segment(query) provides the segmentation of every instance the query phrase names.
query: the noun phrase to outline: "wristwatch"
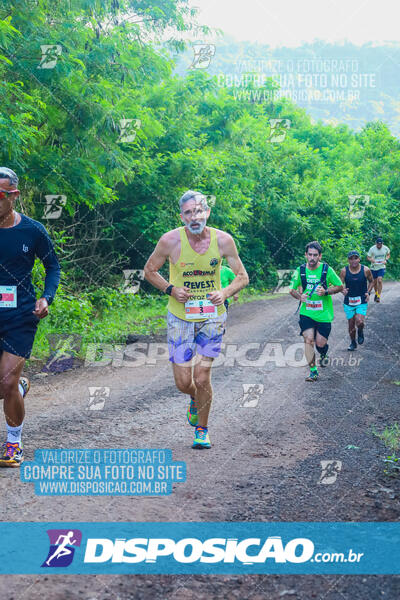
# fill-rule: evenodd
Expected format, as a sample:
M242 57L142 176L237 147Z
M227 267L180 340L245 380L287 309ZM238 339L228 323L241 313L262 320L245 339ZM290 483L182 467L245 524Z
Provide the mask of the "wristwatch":
M165 294L169 294L167 295L171 296L171 293L174 286L171 284L166 288L165 293Z

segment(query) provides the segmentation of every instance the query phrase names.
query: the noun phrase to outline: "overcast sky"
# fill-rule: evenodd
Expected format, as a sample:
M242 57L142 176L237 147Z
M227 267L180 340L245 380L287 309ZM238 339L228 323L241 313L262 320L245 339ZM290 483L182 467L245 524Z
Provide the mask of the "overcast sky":
M369 41L382 43L388 41L400 41L400 0L189 0L191 6L200 8L199 22L221 30L239 40L257 41L272 46L297 46L305 42L311 42L315 39L321 39L327 42L338 42L347 40L359 45Z

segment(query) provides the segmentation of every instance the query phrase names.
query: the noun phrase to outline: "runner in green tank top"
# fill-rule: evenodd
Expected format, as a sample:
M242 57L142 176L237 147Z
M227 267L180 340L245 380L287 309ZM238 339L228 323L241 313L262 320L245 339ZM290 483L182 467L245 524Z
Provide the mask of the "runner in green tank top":
M224 302L248 284L248 276L238 254L234 240L228 233L206 226L210 212L205 195L189 189L180 199L180 216L184 226L170 231L162 236L144 268L145 278L154 286L170 296L168 305L167 330L169 351L175 382L178 389L191 397L187 416L189 424L196 428L193 448L211 448L208 432L208 417L212 400L211 369L213 361L220 353L226 315ZM221 287L220 269L222 257L226 258L236 277L225 289ZM169 260L170 274L167 282L159 272L165 261Z
M305 355L310 367L310 373L305 381L318 381L318 370L316 364L314 346L320 355L320 366L327 366L328 339L331 329L331 323L334 317L332 300L331 296L341 291L344 287L340 279L333 269L326 264L321 262L322 256L322 247L316 240L306 244L305 255L307 263L296 269L291 282L289 293L301 303L299 320L300 332L304 339L305 347ZM300 274L303 269L303 278Z

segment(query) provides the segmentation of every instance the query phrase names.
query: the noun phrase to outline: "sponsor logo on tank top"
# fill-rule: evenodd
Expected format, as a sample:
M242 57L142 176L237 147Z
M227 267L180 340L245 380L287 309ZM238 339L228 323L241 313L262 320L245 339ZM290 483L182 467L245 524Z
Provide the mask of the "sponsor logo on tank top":
M201 270L194 270L192 271L184 271L183 274L184 277L203 276L211 276L215 275L216 270L209 270L205 271Z
M210 266L214 266L218 264L218 262L219 262L217 258L212 258L210 261Z
M211 289L209 288L215 289L215 284L214 280L208 280L204 281L184 281L184 286L189 288L192 289Z

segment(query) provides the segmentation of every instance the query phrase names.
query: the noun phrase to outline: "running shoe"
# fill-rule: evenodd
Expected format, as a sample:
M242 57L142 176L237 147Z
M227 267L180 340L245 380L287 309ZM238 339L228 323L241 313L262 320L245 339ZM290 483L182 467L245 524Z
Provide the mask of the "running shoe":
M375 294L374 299L375 302L379 303L380 301L380 296L377 294Z
M364 335L363 330L358 330L358 344L362 345L364 342Z
M19 378L19 383L23 389L24 391L23 397L25 398L30 389L30 382L28 378L23 376Z
M194 398L190 395L191 400L190 401L189 407L187 411L187 419L189 424L194 427L197 426L198 420L197 408L196 407L194 403Z
M329 346L327 343L325 346L325 352L320 354L319 362L319 366L321 367L325 367L329 365L329 359L327 355L329 347Z
M310 372L309 376L305 378L305 381L317 381L319 376L318 370L314 369L316 370L310 370Z
M348 348L348 351L353 351L357 348L357 344L355 340L352 340Z
M24 460L23 447L22 442L18 442L14 443L7 442L2 445L2 453L0 457L0 467L19 467Z
M192 448L207 448L207 449L211 448L210 438L209 437L207 428L196 426L195 432L195 436Z
M327 356L327 352L324 352L326 353L320 355L319 364L320 367L327 367L329 364L329 357Z

